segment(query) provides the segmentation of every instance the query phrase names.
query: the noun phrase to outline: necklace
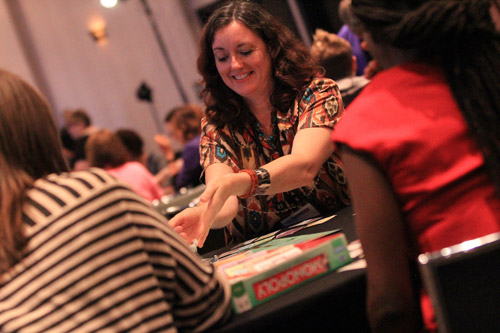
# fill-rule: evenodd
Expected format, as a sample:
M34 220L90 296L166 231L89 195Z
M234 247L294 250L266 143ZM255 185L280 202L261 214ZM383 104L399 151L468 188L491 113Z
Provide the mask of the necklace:
M265 135L262 125L258 122L253 123L249 131L251 136L257 147L260 156L264 159L266 164L275 159L279 157L284 155L280 139L280 134L279 129L277 123L277 113L274 109L271 114L271 134L268 136ZM269 152L270 157L265 153Z

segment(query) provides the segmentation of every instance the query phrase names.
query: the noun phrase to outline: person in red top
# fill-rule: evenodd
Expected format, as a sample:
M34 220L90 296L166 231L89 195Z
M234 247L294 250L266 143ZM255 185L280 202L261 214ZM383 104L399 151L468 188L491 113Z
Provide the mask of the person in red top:
M332 138L343 160L353 201L357 234L362 243L367 261L368 313L373 331L417 331L422 329L422 318L419 313L418 300L420 295L424 329L437 330L430 301L415 279L415 264L418 253L436 250L495 232L500 231L500 132L497 127L500 122L500 36L494 29L488 12L489 2L484 0L439 1L394 1L352 0L352 11L364 25L363 38L372 54L384 68L349 107L333 132Z

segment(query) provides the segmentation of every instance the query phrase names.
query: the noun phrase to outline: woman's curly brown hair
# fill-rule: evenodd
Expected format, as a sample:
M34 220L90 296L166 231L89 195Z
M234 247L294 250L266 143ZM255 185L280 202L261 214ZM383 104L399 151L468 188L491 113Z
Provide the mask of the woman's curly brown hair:
M305 89L308 84L318 72L318 67L315 60L311 56L309 51L297 37L285 26L267 12L261 6L249 1L229 1L213 12L203 29L200 40L200 51L197 63L198 71L202 75L205 86L201 93L207 106L206 111L207 118L219 128L227 125L236 129L242 129L255 120L248 107L241 97L225 85L217 70L212 47L215 35L219 30L234 21L239 21L259 36L267 46L271 59L274 87L270 100L273 107L280 112L286 113L293 104L295 100Z

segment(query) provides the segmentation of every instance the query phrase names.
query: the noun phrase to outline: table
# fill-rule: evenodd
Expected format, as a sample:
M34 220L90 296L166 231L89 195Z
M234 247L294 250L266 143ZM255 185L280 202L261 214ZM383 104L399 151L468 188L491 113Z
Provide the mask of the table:
M273 331L280 332L287 331L322 332L333 331L340 332L368 332L369 328L365 309L366 295L366 281L364 268L342 272L333 272L317 279L256 307L244 313L236 315L224 326L215 331L220 332L248 332ZM342 229L348 241L351 242L357 239L354 229L352 208L348 207L339 212L336 216L325 223L301 230L293 234L293 236L337 229ZM217 250L203 255L210 258Z
M180 193L173 196L164 196L159 200L154 200L152 203L156 210L166 217L171 218L184 209L190 206L191 202L193 205L205 189L205 185L201 184L193 188L185 189Z

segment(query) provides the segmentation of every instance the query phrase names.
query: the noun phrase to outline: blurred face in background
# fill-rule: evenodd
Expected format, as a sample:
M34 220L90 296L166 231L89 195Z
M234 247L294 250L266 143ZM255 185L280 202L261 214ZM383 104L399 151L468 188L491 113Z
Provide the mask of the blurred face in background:
M67 124L67 130L70 135L73 139L76 139L82 136L86 127L84 123L80 122L71 122Z
M361 37L361 44L362 48L370 54L374 59L378 61L382 68L388 68L392 65L387 61L388 57L384 47L373 41L371 34L365 30L362 29L360 39Z
M181 145L185 143L183 132L182 130L175 126L175 121L165 122L165 129L168 136L168 137L174 141L174 144Z

